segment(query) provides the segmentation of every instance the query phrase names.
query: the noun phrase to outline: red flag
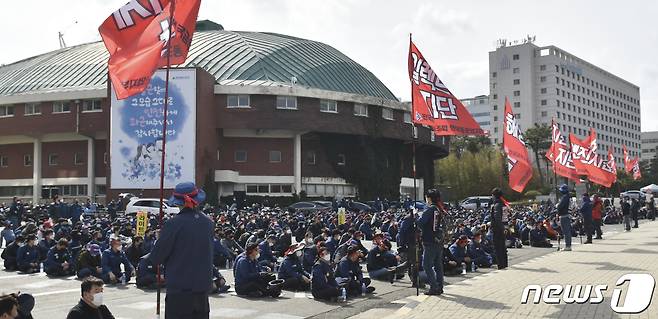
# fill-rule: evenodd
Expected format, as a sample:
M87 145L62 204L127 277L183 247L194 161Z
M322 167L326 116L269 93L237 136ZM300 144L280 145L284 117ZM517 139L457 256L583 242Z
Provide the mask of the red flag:
M608 164L611 168L613 175L614 173L616 177L617 172L617 168L615 159L611 148L609 148L608 153Z
M510 188L519 193L523 191L525 187L532 177L532 167L530 163L527 149L518 123L513 113L508 99L506 97L505 104L504 124L503 133L503 146L508 158L509 184Z
M639 162L639 158L636 157L632 162L631 160L632 166L633 176L634 180L638 180L642 178L641 174Z
M449 90L442 82L416 47L413 42L410 42L408 61L408 67L409 75L412 86L412 119L414 123L432 127L437 135L485 135L483 130L464 106Z
M616 180L616 175L610 166L609 159L605 159L597 154L597 145L596 132L592 129L590 129L590 134L588 138L582 141L577 138L572 134L570 134L570 138L572 147L573 159L576 170L582 169L585 173L581 175L587 175L589 180L592 182L609 188Z
M561 134L558 125L553 118L552 125L552 146L546 154L547 158L552 162L554 172L558 175L570 179L577 183L580 183L580 178L576 171L572 158L572 154L567 144L565 136Z
M633 162L629 157L627 149L625 145L623 145L624 166L626 173L630 173L633 169Z
M108 63L109 75L118 99L123 99L143 91L147 88L153 74L158 67L167 66L167 55L170 55L170 64L175 65L185 63L196 25L196 21L201 0L132 0L107 18L98 29L110 56ZM169 32L170 15L172 3L174 7L174 16L171 36ZM171 40L171 52L167 52L167 40Z

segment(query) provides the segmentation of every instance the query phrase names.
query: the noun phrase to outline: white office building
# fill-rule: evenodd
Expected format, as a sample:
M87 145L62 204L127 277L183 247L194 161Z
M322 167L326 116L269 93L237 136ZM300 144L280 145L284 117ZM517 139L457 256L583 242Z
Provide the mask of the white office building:
M513 111L523 130L537 124L545 123L549 125L554 117L563 133L571 132L582 138L589 134L589 128L593 127L597 133L600 154L606 154L611 147L620 165L623 161L622 154L622 145L626 145L631 156L640 155L640 92L639 87L555 46L540 47L534 44L534 39L529 38L518 45L510 45L503 40L499 41L498 48L489 53L490 102L492 106L492 142L498 144L502 142L502 128L505 96L509 98Z
M641 132L641 143L642 149L641 156L641 160L651 160L656 157L657 153L658 143L658 131L653 131L649 132Z
M461 100L462 104L466 107L473 117L474 119L486 133L491 134L491 122L492 118L491 113L491 106L489 102L489 96L485 95L480 95L475 97Z

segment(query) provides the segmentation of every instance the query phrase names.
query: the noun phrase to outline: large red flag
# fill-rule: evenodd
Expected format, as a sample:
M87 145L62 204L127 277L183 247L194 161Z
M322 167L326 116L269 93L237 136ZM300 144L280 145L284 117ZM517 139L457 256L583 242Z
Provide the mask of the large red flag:
M424 58L413 42L410 41L408 61L408 67L409 75L412 86L412 121L417 124L431 126L434 130L436 135L485 135L484 132L469 112L463 105L449 90L442 82Z
M109 75L118 99L123 99L143 91L147 88L153 74L158 67L167 66L167 54L170 58L170 64L175 65L185 63L195 28L200 4L200 0L132 0L108 17L99 28L99 32L110 55L108 62ZM173 4L174 14L171 36L169 32L170 14ZM171 39L171 52L167 52L167 43Z
M631 161L632 165L632 169L633 175L634 180L638 180L642 178L641 173L639 162L639 158L636 157L635 159Z
M577 172L579 168L585 171L583 175L587 175L589 180L592 182L609 188L616 180L616 175L613 171L608 158L605 159L597 154L598 147L597 146L596 132L592 129L590 129L590 134L588 138L582 141L577 138L572 134L570 134L571 145L572 146L573 159Z
M567 144L565 136L561 134L558 125L553 118L552 125L552 144L550 150L546 153L546 157L552 162L554 172L558 175L570 179L577 183L580 183L580 178L576 171L572 158L572 154Z
M626 147L627 146L623 145L624 167L626 172L629 173L633 170L633 162L630 158Z
M617 172L617 168L615 159L611 148L609 148L608 151L608 164L611 169L612 173L616 176Z
M518 123L513 113L508 99L506 97L505 104L504 124L503 133L503 146L508 159L509 183L510 188L520 193L525 189L525 187L532 177L532 167L530 163L527 149Z

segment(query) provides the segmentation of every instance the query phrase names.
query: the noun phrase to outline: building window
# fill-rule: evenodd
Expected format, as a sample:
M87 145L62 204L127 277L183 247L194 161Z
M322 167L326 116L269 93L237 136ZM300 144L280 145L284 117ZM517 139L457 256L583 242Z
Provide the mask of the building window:
M493 110L497 110L498 108L498 106L497 105L493 105Z
M498 121L498 116L494 116L493 120L496 121Z
M520 83L520 79L514 79L513 81L513 85L519 85Z
M15 113L15 107L12 105L0 105L0 117L13 117Z
M547 105L547 100L541 100L541 105L543 106Z
M542 117L546 117L547 115L547 111L542 111L541 114Z
M321 112L334 113L338 113L337 108L337 102L333 100L321 100L320 103L320 110Z
M8 156L0 156L0 167L8 167L8 164L9 160Z
M519 113L517 113L516 115L515 113L515 117L516 119L520 119L521 118L521 114Z
M309 165L316 165L316 153L313 151L308 151L306 155L306 163Z
M58 165L58 154L52 153L54 154L49 154L48 159L48 163L50 166L54 166Z
M269 162L272 163L279 163L282 161L282 157L281 152L282 151L272 150L270 151L269 152Z
M497 77L497 72L492 72L492 77L495 78Z
M516 90L518 91L514 91L513 94L513 95L517 97L520 96L520 91Z
M546 94L547 92L547 88L541 88L540 92L543 94Z
M250 96L248 95L228 95L227 98L227 108L249 108L250 106Z
M498 95L497 94L493 94L493 99L497 99L498 97Z
M82 153L75 153L74 156L74 164L77 165L83 165L85 163L84 156Z
M392 109L382 107L382 117L387 120L393 120L394 118L394 113Z
M520 70L519 68L513 68L513 74L517 74L521 71Z
M361 104L354 104L354 115L359 116L367 117L368 115L368 110L367 105Z
M406 123L411 124L412 122L411 113L407 112L404 112L404 123Z
M33 164L32 155L28 154L27 154L25 155L24 156L24 166L32 166Z
M83 107L82 112L98 112L102 111L101 100L84 100L83 103Z
M237 162L242 163L247 161L247 151L241 150L237 150L239 151L235 151L234 157L234 161Z
M346 164L346 158L344 154L338 154L337 157L337 165L341 166L345 166Z
M276 105L277 109L296 110L297 110L297 98L293 96L277 96L277 100Z
M520 102L514 102L513 104L515 108L520 108L521 107Z
M513 60L519 60L519 54L514 54L513 56Z
M540 82L546 82L546 76L541 76L540 78Z
M24 115L36 115L41 114L41 111L40 104L36 103L29 103L25 105L25 110Z
M71 101L56 101L54 102L53 103L53 112L51 113L70 113L71 111Z
M540 71L545 71L546 69L546 65L540 65Z

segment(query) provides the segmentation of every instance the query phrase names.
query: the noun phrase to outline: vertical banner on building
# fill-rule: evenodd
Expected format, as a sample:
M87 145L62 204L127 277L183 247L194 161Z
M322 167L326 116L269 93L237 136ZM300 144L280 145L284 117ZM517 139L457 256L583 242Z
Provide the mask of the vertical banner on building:
M139 236L144 237L146 232L148 220L148 217L146 212L138 212L136 215L136 235Z
M153 76L147 89L143 92L123 100L119 100L111 89L110 151L111 189L159 189L160 168L162 148L162 132L165 85L165 70L158 70ZM165 188L172 188L180 181L195 181L196 133L196 73L194 69L170 69L167 132L167 149L165 161Z

